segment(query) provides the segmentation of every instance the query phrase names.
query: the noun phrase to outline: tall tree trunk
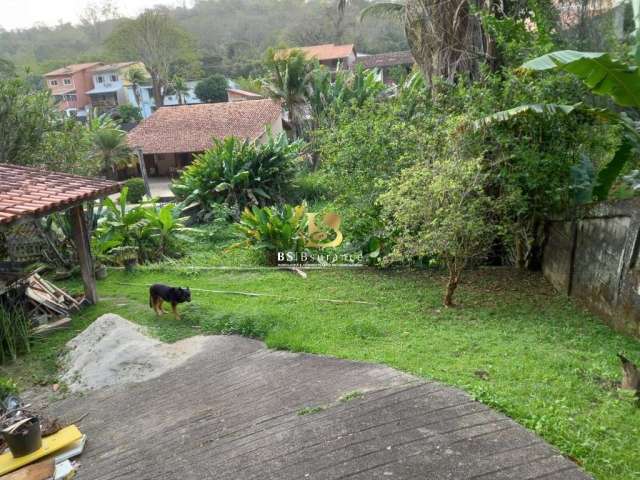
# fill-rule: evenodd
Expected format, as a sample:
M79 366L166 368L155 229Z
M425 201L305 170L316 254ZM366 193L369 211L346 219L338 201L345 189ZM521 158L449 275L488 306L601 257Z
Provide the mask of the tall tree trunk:
M453 260L448 261L449 276L445 294L443 301L444 306L448 307L452 307L454 305L453 301L453 297L456 290L458 286L460 278L461 270L457 265L457 261Z
M152 91L154 98L156 108L162 107L164 104L164 95L162 85L162 80L157 73L151 73L152 83Z
M473 1L476 7L482 8L481 0L407 0L405 7L405 34L415 60L421 69L427 82L431 85L435 77L441 77L450 82L454 81L457 75L466 74L473 78L477 76L479 69L479 61L484 58L487 44L480 20L477 16L472 14L469 2Z

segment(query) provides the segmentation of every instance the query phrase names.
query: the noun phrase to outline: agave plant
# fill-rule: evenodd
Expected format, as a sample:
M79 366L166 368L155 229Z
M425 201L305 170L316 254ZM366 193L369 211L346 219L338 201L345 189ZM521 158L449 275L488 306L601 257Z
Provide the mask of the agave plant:
M302 252L305 244L306 220L306 209L304 205L293 206L286 205L281 208L277 207L269 207L245 209L235 227L245 240L233 246L250 245L265 251L267 260L270 265L276 265L278 252Z
M562 70L577 76L594 94L606 96L620 107L640 108L640 72L638 66L612 58L607 52L582 52L565 50L550 53L526 62L519 69L524 72L531 71ZM640 131L637 123L624 113L611 109L593 108L581 103L572 105L552 104L526 104L508 110L495 113L476 122L476 127L490 125L496 122L503 122L525 113L546 114L571 114L578 111L593 115L603 120L620 126L623 133L621 142L611 161L597 173L592 191L592 200L606 200L614 183L619 177L625 166L640 150Z
M290 143L284 133L274 137L270 136L266 143L250 142L233 137L229 137L222 141L217 140L211 149L196 157L194 161L172 185L172 189L178 199L186 206L194 206L199 210L207 210L211 204L225 203L239 215L243 208L250 205L267 205L283 201L289 185L295 174L295 162L304 143L298 141Z

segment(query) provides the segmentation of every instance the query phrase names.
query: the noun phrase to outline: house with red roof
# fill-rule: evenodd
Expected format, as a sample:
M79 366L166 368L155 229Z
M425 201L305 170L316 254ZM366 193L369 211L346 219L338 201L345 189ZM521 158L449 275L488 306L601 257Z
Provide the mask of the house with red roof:
M280 104L269 99L261 100L170 106L160 108L129 132L127 139L130 147L142 152L147 172L151 177L174 177L182 169L191 163L195 154L202 153L213 145L213 140L232 136L243 139L260 142L266 139L268 130L275 136L283 131L282 116L282 109Z
M378 73L378 78L386 84L393 84L396 80L393 73L399 73L408 74L415 63L413 56L410 51L400 51L398 52L391 52L379 54L363 55L358 56L357 63L362 65L366 70L374 70Z
M93 88L92 73L93 69L102 65L102 62L90 62L92 63L72 64L49 72L44 75L44 79L46 86L51 92L59 110L78 117L85 117L90 107L91 100L87 92Z
M332 71L336 71L339 64L343 69L351 69L357 61L357 53L353 44L345 44L341 45L331 44L320 45L301 47L296 47L295 50L300 50L305 53L305 56L310 59L317 59L319 63L327 67ZM285 55L293 49L285 49L280 51L282 55Z

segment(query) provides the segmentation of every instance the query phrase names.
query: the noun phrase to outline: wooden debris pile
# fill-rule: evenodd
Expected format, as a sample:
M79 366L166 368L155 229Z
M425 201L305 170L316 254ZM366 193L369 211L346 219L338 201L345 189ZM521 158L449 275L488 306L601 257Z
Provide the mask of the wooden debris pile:
M74 312L80 310L81 302L42 277L36 272L0 285L0 300L12 304L20 303L24 306L34 328L34 333L44 333L50 330L63 327L70 323L69 316Z

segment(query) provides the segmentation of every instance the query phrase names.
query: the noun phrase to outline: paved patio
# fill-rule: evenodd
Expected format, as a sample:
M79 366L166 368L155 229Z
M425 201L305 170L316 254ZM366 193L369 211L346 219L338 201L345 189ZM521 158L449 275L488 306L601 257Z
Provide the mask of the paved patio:
M425 382L386 367L329 358L267 350L261 342L234 336L209 338L206 349L183 365L147 382L106 388L55 404L51 410L72 420L88 414L79 425L89 439L79 474L80 480L213 479L396 479L577 480L590 478L535 435L504 416L471 399L461 391L435 382ZM354 391L363 392L361 397L339 402L339 397ZM300 415L304 407L321 407L321 411Z
M157 198L173 198L174 196L170 189L171 179L164 177L149 177L149 185L152 197Z

